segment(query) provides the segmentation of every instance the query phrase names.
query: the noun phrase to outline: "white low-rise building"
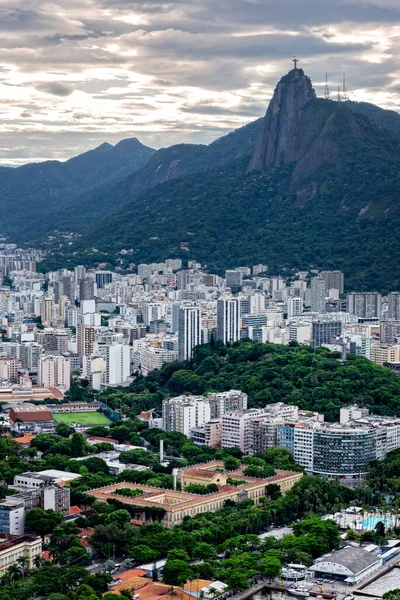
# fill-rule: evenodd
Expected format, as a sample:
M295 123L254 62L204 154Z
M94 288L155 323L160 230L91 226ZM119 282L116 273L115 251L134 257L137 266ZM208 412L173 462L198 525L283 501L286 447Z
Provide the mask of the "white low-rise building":
M315 577L329 578L354 584L358 582L375 571L382 566L382 558L362 547L347 546L339 550L330 553L318 558L310 568L314 573Z

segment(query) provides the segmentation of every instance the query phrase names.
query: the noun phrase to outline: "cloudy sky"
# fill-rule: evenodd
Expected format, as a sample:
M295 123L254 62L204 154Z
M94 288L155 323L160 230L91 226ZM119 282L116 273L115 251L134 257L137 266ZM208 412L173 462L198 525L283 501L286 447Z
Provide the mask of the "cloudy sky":
M144 143L157 148L179 142L205 143L264 114L275 84L291 67L291 57L297 55L304 70L312 79L318 95L323 95L326 70L333 92L345 71L351 99L368 101L400 111L400 0L170 0L0 0L0 164L14 164L50 158L64 159L107 141L114 143L123 138L136 136Z

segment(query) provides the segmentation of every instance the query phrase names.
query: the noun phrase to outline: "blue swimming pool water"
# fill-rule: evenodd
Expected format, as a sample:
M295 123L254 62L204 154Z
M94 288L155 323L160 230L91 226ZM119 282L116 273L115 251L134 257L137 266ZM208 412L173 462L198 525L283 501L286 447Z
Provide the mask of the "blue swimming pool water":
M393 525L394 523L394 519L392 518L388 518L375 516L371 516L361 521L361 525L363 526L363 529L370 530L374 529L376 525L380 521L384 523L385 527L389 527Z

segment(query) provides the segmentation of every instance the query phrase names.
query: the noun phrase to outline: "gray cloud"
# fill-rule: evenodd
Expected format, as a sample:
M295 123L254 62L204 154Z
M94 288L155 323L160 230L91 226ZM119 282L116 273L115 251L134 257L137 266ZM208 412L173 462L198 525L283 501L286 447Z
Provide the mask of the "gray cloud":
M2 0L0 10L0 125L2 132L0 160L31 160L35 158L65 158L105 141L115 142L131 135L154 147L181 142L207 142L265 113L267 103L279 78L291 68L291 58L295 53L301 60L301 65L312 78L317 93L323 94L325 71L329 72L330 89L335 90L345 71L352 98L374 102L392 109L400 109L398 61L400 38L395 26L400 17L400 2L394 0L211 0Z
M70 86L60 82L50 82L44 83L36 86L36 90L49 94L57 96L64 97L68 96L73 93L74 89Z

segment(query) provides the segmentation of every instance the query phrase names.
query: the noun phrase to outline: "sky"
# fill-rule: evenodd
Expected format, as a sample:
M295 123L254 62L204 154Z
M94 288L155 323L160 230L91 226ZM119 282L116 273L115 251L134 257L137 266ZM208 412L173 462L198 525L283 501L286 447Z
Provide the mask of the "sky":
M63 160L107 141L113 144L126 137L137 137L145 144L157 148L179 143L206 143L265 114L267 104L279 79L291 69L294 54L300 61L299 65L311 77L318 96L324 96L325 75L327 71L332 98L336 98L338 83L345 71L350 99L371 102L400 112L400 0L170 0L0 0L0 164L15 165L45 159Z

